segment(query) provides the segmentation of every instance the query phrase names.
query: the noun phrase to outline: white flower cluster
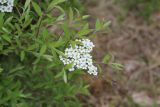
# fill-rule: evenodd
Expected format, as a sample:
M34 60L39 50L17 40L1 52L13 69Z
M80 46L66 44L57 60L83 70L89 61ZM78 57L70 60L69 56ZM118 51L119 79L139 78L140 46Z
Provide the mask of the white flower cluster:
M12 12L14 3L14 0L0 0L0 12Z
M94 46L94 44L88 39L80 39L82 40L78 39L80 40L75 40L81 43L80 45L75 45L74 49L71 45L70 47L65 49L65 58L64 56L60 56L60 60L65 64L63 65L72 64L73 64L71 68L70 67L69 71L74 71L76 69L81 69L88 70L86 71L90 74L96 75L98 74L97 69L98 68L93 65L92 56L91 57L90 53L92 50Z

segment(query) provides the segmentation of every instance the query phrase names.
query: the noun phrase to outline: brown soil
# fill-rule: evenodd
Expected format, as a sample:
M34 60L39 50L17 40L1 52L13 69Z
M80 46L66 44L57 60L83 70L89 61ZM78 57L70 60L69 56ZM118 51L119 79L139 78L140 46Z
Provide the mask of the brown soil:
M124 72L116 72L112 70L106 66L102 66L103 70L103 74L98 78L90 78L92 95L88 103L97 107L140 107L136 104L146 107L148 106L151 107L153 102L160 104L160 21L159 14L152 15L152 23L150 24L146 23L141 17L138 17L132 12L124 16L124 12L122 7L112 2L115 0L100 0L98 1L94 0L92 1L88 0L87 5L88 13L94 18L98 18L102 20L109 20L112 22L107 33L102 33L98 35L94 40L96 46L95 50L94 55L97 61L101 61L106 53L110 53L115 56L116 61L124 65ZM123 21L119 20L124 17Z

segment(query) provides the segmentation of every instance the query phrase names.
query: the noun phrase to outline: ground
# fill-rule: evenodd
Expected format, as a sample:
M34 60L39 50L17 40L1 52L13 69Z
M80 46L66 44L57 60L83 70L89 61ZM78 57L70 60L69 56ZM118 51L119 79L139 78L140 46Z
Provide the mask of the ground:
M98 77L89 77L87 78L91 85L91 91L92 95L88 98L90 100L87 103L96 107L160 107L160 22L160 16L157 12L151 16L151 23L146 22L143 18L135 15L135 12L130 12L126 14L122 7L111 0L98 0L100 1L92 0L86 1L86 5L88 12L91 16L91 23L94 22L94 18L98 18L102 20L107 20L111 21L110 29L106 33L102 33L98 34L96 38L93 40L96 46L94 50L94 56L97 61L101 61L106 53L111 53L116 61L124 65L124 70L119 72L115 71L104 65L100 65L103 69L103 73Z

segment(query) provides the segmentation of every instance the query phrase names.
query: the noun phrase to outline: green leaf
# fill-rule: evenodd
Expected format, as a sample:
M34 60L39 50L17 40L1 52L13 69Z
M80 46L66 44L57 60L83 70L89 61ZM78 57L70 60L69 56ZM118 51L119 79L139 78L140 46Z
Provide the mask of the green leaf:
M89 29L89 24L87 22L83 27L78 33L78 36L84 36L88 34L92 31L94 30Z
M53 62L51 61L53 61L53 56L49 55L43 55L43 57L49 61Z
M64 68L64 70L66 70L70 69L73 65L73 63L69 63L71 64L67 64Z
M6 25L10 23L12 21L13 17L12 15L11 17L10 17L7 19L6 19L4 24Z
M89 15L86 15L82 16L82 19L87 19L91 16Z
M16 67L10 70L10 73L13 73L21 70L24 69L24 66L18 65Z
M53 0L50 4L47 9L48 11L52 10L55 6L66 1L67 0Z
M2 27L2 29L5 33L10 34L10 31L4 27Z
M42 34L44 40L46 40L48 38L49 34L48 30L47 29L43 29Z
M65 71L64 70L63 68L61 71L62 72L57 73L57 76L56 74L55 79L62 77Z
M47 48L47 46L45 45L43 45L40 50L40 56L41 56L46 52Z
M67 83L68 79L67 81L67 75L65 69L64 71L64 67L61 72L58 73L55 77L56 79L62 77L63 77L64 82Z
M43 15L42 11L40 7L37 3L32 1L32 4L34 9L39 16L42 16Z
M62 14L65 14L65 10L60 6L55 6L56 9L60 10Z
M57 19L57 21L61 21L64 20L65 14L60 15Z
M20 56L21 61L23 61L25 57L25 52L23 51L21 51Z
M26 0L24 7L24 9L25 11L30 4L31 0Z
M57 41L51 43L50 46L56 48L63 46L65 42L61 39Z
M98 30L102 28L102 25L99 19L97 19L95 27L96 27L96 30Z
M15 23L15 27L17 30L19 36L20 34L21 36L22 32L21 28L19 24Z
M110 54L106 54L102 61L103 63L108 64L112 57Z
M87 22L83 28L84 29L89 29L89 24Z
M54 51L60 55L65 56L65 54L61 51L55 48L52 49L56 50Z
M99 73L101 74L102 72L102 67L101 69L100 65L97 65Z
M11 39L9 35L2 35L2 38L8 42L11 43Z
M65 40L67 41L70 40L71 34L72 36L70 29L68 28L68 24L66 23L64 23L62 27L63 27L64 32L65 36Z
M75 48L77 42L76 41L72 41L71 39L70 43L73 48Z
M81 16L80 11L76 8L73 9L77 12L76 13L77 17L80 17Z
M112 63L111 66L113 69L121 71L122 69L123 71L123 65L118 63Z
M64 71L63 78L64 82L67 83L67 76L66 71ZM63 68L63 70L64 70L64 69Z
M71 7L69 9L69 21L72 22L73 20L74 15L73 17L73 11Z
M82 30L78 32L78 36L83 36L88 34L92 31L88 29L82 29Z
M104 28L109 26L111 23L111 21L106 22L103 26Z
M29 51L33 50L39 47L38 46L37 44L32 44L34 45L30 45L27 49Z
M0 30L2 28L4 21L4 14L2 13L0 13Z

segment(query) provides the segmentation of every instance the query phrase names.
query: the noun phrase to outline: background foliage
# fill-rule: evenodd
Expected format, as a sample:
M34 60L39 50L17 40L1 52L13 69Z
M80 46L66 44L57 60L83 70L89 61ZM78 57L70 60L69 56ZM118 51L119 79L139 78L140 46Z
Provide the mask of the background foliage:
M126 10L127 9L128 11L132 11L132 10L136 11L138 15L144 17L144 19L148 20L152 14L160 10L160 1L158 0L120 0ZM119 2L119 0L116 1Z

